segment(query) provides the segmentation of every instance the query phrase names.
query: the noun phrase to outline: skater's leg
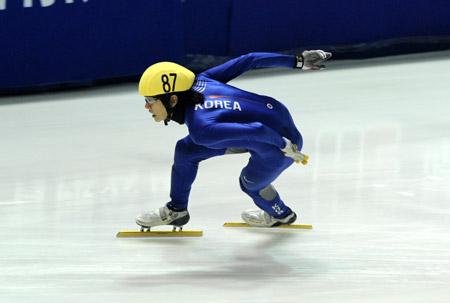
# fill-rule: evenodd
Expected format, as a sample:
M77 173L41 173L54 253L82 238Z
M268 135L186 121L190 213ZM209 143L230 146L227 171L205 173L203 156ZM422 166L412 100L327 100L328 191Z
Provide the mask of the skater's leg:
M189 136L177 141L175 152L174 163L172 167L171 184L171 191L170 193L171 201L164 206L153 211L139 214L136 218L136 223L141 226L150 227L161 225L169 225L182 226L188 223L190 217L187 208L191 186L195 179L200 161L216 156L225 154L226 149L211 149L194 144Z
M284 156L278 148L265 144L259 144L258 146L254 146L250 152L251 156L248 165L242 170L239 181L242 190L250 196L258 207L266 212L271 216L278 218L282 218L288 215L291 211L281 199L279 195L271 183L287 168L293 163L292 159Z
M189 136L187 136L177 142L175 150L174 163L172 167L171 178L171 189L170 193L171 201L167 206L177 209L186 209L188 204L189 195L191 190L191 186L195 179L197 174L199 162L215 156L224 155L227 149L212 149L195 144Z

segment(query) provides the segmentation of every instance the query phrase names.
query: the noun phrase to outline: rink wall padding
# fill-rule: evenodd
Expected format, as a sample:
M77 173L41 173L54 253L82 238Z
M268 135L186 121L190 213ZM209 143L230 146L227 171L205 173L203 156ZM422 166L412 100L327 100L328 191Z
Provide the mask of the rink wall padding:
M428 36L450 36L450 1L442 0L429 0L391 1L387 0L373 1L362 0L333 1L326 0L306 1L283 1L253 0L251 1L233 1L230 34L230 55L234 56L255 50L276 51L294 49L304 46L350 46L407 37L411 38L415 37L420 38Z
M1 73L0 88L21 87L126 76L142 73L149 63L166 60L182 63L184 51L181 2L177 0L151 0L147 1L135 0L70 0L74 3L67 3L63 0L34 1L30 0L0 0L6 2L6 9L0 10L0 67ZM34 5L31 7L22 7L29 2Z
M131 78L135 80L151 64L161 61L171 61L186 65L197 72L239 55L254 51L297 52L305 48L322 48L333 51L336 58L364 58L422 51L450 49L450 1L442 0L360 1L356 0L340 1L319 0L315 1L229 0L147 0L0 0L0 94L23 91L32 87L68 87L74 83L96 84L103 79L114 81Z

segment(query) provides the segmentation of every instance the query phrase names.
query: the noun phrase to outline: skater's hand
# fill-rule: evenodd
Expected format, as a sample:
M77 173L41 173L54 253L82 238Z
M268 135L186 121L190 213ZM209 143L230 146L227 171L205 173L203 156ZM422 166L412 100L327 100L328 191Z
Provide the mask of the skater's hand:
M309 51L303 51L301 55L297 57L297 63L296 67L305 70L320 70L325 68L326 67L322 63L330 58L331 58L332 54L329 52L325 52L321 50L311 50Z
M300 163L300 162L304 165L306 165L309 158L308 156L301 153L298 149L297 145L293 143L288 139L284 137L283 138L286 142L286 146L282 149L280 149L286 157L289 157L295 160L296 163Z

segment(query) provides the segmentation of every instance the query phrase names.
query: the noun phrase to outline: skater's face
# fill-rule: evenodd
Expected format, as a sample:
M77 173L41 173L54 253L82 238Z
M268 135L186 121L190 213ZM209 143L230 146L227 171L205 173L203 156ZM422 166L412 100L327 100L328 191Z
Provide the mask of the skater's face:
M166 109L161 101L161 100L149 97L144 98L146 101L145 108L148 109L155 121L158 122L162 121L166 119L168 114Z
M150 97L145 97L146 105L145 103L145 108L148 109L155 121L158 122L162 121L166 119L167 119L168 114L166 109L161 100L156 98ZM178 99L176 95L172 95L170 101L170 106L173 107L177 104Z

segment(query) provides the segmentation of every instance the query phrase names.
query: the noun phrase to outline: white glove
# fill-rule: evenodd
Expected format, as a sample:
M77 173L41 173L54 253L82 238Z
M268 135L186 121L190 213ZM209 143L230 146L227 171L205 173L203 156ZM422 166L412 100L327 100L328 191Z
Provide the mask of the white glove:
M283 138L286 142L286 146L282 149L280 149L286 157L289 157L295 160L296 163L300 163L300 162L304 165L306 165L309 158L309 156L303 154L297 149L297 145L292 143L289 139L288 139L284 137Z
M331 58L332 54L329 52L325 52L321 50L311 50L309 51L303 51L301 55L300 56L296 56L297 58L297 63L296 68L300 68L304 70L320 70L325 68L325 65L321 64L322 63L330 58Z

